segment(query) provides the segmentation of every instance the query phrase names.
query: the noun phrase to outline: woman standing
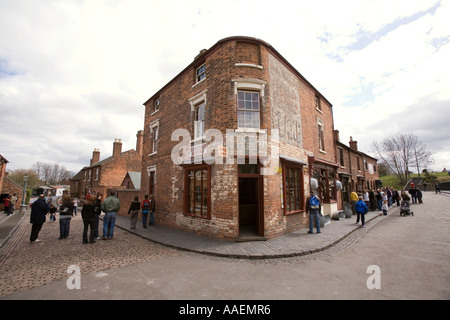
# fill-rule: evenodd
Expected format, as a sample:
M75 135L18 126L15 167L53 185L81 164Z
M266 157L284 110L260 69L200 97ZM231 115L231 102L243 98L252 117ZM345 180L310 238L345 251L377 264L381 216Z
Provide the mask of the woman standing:
M140 207L140 203L138 197L139 196L135 196L134 201L131 202L128 212L128 214L132 214L130 216L130 230L132 230L136 229L136 225L139 211Z
M100 239L98 231L99 225L99 217L101 214L101 212L102 194L98 193L96 198L94 206L94 211L95 215L94 222L94 238L96 239Z
M72 201L71 200L70 196L66 195L63 198L63 199L62 203L59 209L60 215L60 235L59 240L67 238L69 236L70 224L73 213L74 206Z

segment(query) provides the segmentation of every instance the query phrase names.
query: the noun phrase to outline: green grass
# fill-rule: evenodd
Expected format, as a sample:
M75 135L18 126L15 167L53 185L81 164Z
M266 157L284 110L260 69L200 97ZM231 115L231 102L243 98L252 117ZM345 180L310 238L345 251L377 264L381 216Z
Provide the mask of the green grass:
M400 184L396 176L392 174L392 175L381 176L379 180L382 180L383 186L391 186L396 189L399 190L403 188L404 186ZM450 176L448 173L444 172L433 172L435 173L430 173L436 176L439 182L445 182L450 181ZM419 176L418 175L417 173L409 175L411 178L415 178ZM422 173L421 172L420 177L424 177L426 175Z

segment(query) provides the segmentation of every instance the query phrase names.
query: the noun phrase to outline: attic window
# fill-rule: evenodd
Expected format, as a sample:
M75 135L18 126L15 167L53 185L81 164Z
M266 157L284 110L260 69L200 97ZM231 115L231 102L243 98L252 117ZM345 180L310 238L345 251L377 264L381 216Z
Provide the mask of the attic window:
M201 66L196 69L196 81L197 83L205 79L206 75L206 64L202 64Z

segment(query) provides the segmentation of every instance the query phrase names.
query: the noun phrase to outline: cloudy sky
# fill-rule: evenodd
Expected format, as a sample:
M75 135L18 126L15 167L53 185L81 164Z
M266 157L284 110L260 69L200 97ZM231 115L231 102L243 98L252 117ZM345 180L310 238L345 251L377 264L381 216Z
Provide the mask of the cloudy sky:
M122 139L124 151L135 148L137 131L143 129L144 102L194 60L200 50L209 48L221 39L235 35L256 37L268 42L317 88L333 105L335 128L340 131L341 141L347 144L351 135L358 143L359 150L371 154L371 143L398 132L414 132L436 159L432 169L450 168L450 24L450 0L347 0L288 1L242 0L162 0L0 0L0 154L10 161L7 168L13 170L30 167L37 161L59 163L75 173L88 164L94 148L100 148L102 159L111 156L114 138Z

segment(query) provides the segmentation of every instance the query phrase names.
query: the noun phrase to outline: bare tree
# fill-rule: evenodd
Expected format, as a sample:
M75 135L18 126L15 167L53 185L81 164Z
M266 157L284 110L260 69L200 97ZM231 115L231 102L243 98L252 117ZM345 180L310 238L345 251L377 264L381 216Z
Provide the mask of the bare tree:
M59 184L62 180L71 178L73 173L57 163L52 164L48 163L36 162L32 167L34 171L44 185L51 184Z
M412 133L398 133L386 138L379 143L375 141L372 145L374 149L374 151L397 177L402 185L406 184L408 182L410 175L410 166L416 167L419 171L419 167L425 167L434 161L431 158L431 153L427 151L425 145Z

